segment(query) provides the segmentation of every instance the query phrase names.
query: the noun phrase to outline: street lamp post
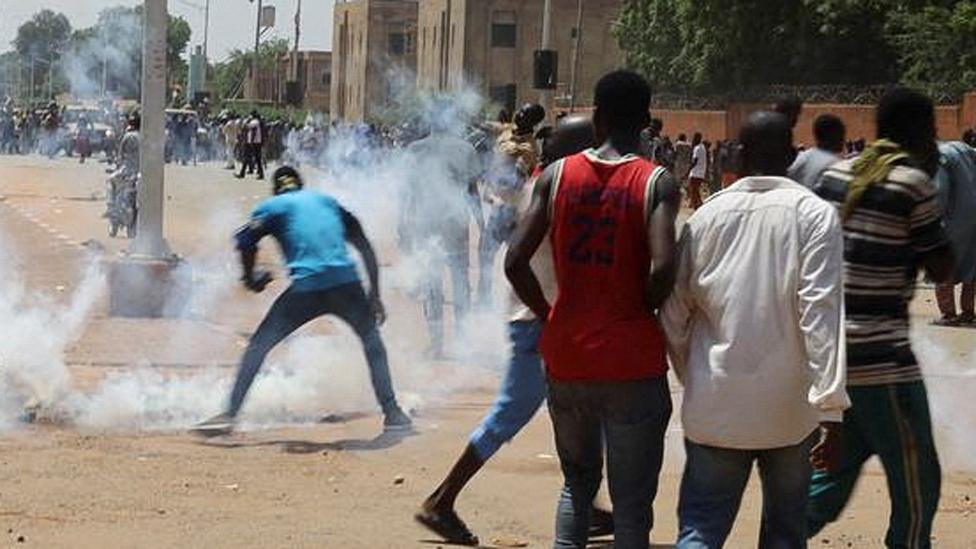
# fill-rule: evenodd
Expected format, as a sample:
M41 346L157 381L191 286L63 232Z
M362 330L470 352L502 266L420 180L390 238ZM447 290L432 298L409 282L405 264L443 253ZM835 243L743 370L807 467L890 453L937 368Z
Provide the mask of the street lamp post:
M168 13L166 0L145 0L144 15L143 52L141 98L141 140L140 155L141 181L138 194L139 202L137 222L137 235L130 248L132 255L160 258L170 256L169 248L163 236L164 181L165 107L167 62L166 58Z

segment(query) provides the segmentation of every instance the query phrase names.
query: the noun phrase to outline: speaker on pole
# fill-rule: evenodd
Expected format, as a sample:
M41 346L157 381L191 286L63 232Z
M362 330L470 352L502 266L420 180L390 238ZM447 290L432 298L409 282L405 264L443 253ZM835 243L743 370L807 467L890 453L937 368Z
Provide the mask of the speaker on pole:
M298 81L286 81L285 87L286 91L285 95L287 104L293 106L299 106L302 102L302 92Z
M534 54L534 88L541 90L553 90L557 88L558 76L558 52L554 50L537 50Z

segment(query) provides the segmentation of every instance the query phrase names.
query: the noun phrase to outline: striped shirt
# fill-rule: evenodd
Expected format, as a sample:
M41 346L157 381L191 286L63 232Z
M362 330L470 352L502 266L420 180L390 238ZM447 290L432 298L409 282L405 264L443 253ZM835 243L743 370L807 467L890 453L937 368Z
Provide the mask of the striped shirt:
M921 369L911 348L909 337L910 320L908 310L924 254L949 246L935 187L925 172L903 165L893 169L885 181L872 186L865 192L850 218L844 223L846 324L848 359L848 385L859 386L914 382L922 379ZM820 196L840 208L844 203L852 178L852 159L835 165L824 174L814 190Z

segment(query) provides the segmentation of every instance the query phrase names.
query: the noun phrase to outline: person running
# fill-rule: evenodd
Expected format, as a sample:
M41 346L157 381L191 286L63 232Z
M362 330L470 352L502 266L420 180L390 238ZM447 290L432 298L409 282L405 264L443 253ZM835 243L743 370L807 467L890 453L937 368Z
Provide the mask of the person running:
M533 417L545 399L546 391L545 374L538 346L542 323L529 308L513 297L510 308L511 314L508 330L511 347L511 354L505 376L492 409L471 436L468 445L445 479L425 501L415 519L450 543L464 545L478 545L479 540L455 513L456 498L468 483L500 448L514 437ZM556 161L596 145L592 123L588 117L581 115L571 115L561 119L544 147L542 158L543 168ZM542 246L532 259L547 298L554 298L555 286L551 253L547 246ZM596 511L590 535L594 537L612 533L612 519L606 511ZM532 193L531 183L521 189L519 203L523 212ZM541 173L538 168L533 176L537 177Z
M823 469L837 464L843 411L850 405L845 389L843 334L843 237L838 217L832 206L785 176L792 156L792 133L787 119L778 113L762 112L752 115L740 132L745 178L715 196L687 220L679 248L677 283L661 317L671 349L671 362L685 390L682 411L687 460L679 498L679 549L720 549L732 529L754 462L758 462L764 497L759 547L804 547L806 543L806 506L812 461Z
M654 313L671 293L674 277L675 219L680 206L680 192L669 171L639 156L641 130L649 124L650 86L641 76L629 71L614 71L601 78L595 89L594 127L601 146L551 164L536 183L533 199L506 256L506 273L518 297L544 322L540 344L549 380L548 405L565 482L558 506L554 547L586 547L593 499L600 485L605 454L613 513L615 545L618 549L647 548L666 430L672 408L667 378L666 343ZM530 260L549 235L558 290L553 306L546 297Z
M845 286L848 387L853 406L844 415L842 444L845 454L838 470L816 473L811 482L808 536L813 536L837 519L848 502L866 460L877 454L886 472L892 511L885 542L888 547L924 549L931 546L932 525L940 497L941 471L933 436L926 387L909 338L909 306L920 269L938 283L952 279L954 263L932 179L939 167L934 106L929 97L900 87L885 94L876 109L877 139L857 159L840 162L827 171L813 190L840 210L845 240Z
M270 273L254 269L259 240L272 235L279 243L290 270L292 284L275 302L251 338L242 360L226 411L194 427L193 432L208 437L229 434L234 428L236 419L251 385L271 349L308 322L325 315L337 316L353 328L363 345L375 394L385 416L384 427L388 430L409 430L412 422L398 405L388 365L387 352L378 328L385 321L386 313L380 296L379 271L375 253L358 219L329 195L304 189L301 177L292 167L278 168L273 175L273 197L263 202L255 209L250 223L238 231L235 236L244 271L242 281L246 288L256 293L262 292L271 281ZM369 278L369 294L364 293L356 266L348 254L347 243L353 246L362 256Z
M431 135L409 144L406 151L412 165L409 171L413 180L404 186L401 215L401 232L407 252L425 260L426 268L422 282L423 313L428 326L429 344L426 354L434 360L445 357L444 324L444 273L449 270L452 288L455 336L463 331L470 308L471 295L470 274L470 226L473 218L480 229L484 227L477 182L483 171L483 165L474 148L459 135L463 130L452 107L445 103L438 106L431 122Z
M842 120L837 116L830 114L822 114L815 119L813 129L816 142L816 146L800 153L787 172L790 178L808 188L812 189L819 180L822 174L833 164L841 160L841 154L843 153L846 135L846 129Z
M947 231L957 260L957 268L952 281L936 286L937 301L941 316L934 324L944 326L971 326L976 324L976 218L972 214L976 209L976 151L964 142L947 142L940 144L940 168L935 180L939 193L939 201L944 213ZM961 286L959 309L957 315L955 288Z
M701 192L703 187L706 183L709 162L708 161L708 150L704 143L702 134L697 132L693 135L692 146L692 157L688 183L690 207L695 210L701 207L703 203Z

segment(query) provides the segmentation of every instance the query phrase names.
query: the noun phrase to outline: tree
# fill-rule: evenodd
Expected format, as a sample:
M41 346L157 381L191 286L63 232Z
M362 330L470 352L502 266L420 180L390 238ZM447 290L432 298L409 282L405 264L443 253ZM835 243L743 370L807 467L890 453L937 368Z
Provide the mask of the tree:
M50 59L66 45L71 34L72 28L68 19L64 14L55 12L49 9L45 9L37 13L33 17L18 28L13 44L21 59L33 57L45 59Z
M65 71L75 95L88 96L100 94L103 86L109 91L126 98L138 98L140 93L143 38L143 24L142 5L133 7L117 6L101 11L96 22L92 27L76 32L72 39L71 54L65 66ZM187 69L186 63L182 58L191 37L191 30L185 19L169 16L167 32L167 79L170 86L185 80Z
M959 93L976 88L976 1L964 0L951 7L943 6L929 6L919 10L900 10L891 15L885 30L896 52L904 83L917 87L926 88L936 84L951 93Z
M253 50L244 51L239 49L234 49L230 53L226 61L217 63L214 68L214 77L212 83L215 96L218 100L233 99L238 95L248 74L254 54ZM289 52L289 40L279 38L267 41L261 44L258 51L258 65L259 69L273 68L278 60Z

